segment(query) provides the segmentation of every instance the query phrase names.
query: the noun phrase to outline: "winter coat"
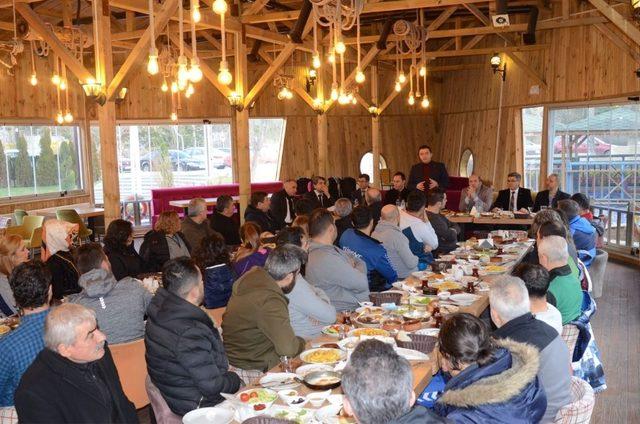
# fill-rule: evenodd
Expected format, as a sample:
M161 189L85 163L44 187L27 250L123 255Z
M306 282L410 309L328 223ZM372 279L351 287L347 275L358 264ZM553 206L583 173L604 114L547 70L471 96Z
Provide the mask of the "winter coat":
M138 281L129 277L117 282L112 273L102 269L94 269L82 275L79 280L79 284L82 288L82 292L69 297L68 302L80 304L95 311L97 322L101 330L105 333L110 344L123 343L142 338L144 334L144 316L153 295Z
M101 359L87 364L75 363L47 348L41 351L23 376L15 394L15 406L21 423L139 423L135 407L124 394L119 377L108 346L105 345L105 353ZM102 397L96 383L97 377L101 379L106 390ZM106 401L107 390L112 402Z
M492 361L484 366L472 365L465 369L459 374L449 380L442 395L436 402L435 411L440 415L448 418L457 423L502 423L507 424L530 423L538 423L544 415L547 405L545 392L537 377L539 369L539 352L534 346L505 339L496 341L500 348L496 352Z
M108 258L111 265L113 275L118 281L126 277L130 277L137 278L138 275L148 272L146 264L142 258L135 249L132 242L131 246L119 248L121 249L110 248L109 245L105 245L104 251Z
M267 232L274 233L277 229L277 225L275 221L271 216L269 212L265 212L252 205L248 205L244 215L245 222L250 221L254 222L259 225L262 232Z
M438 238L438 247L436 250L436 254L447 254L457 248L457 241L459 228L448 220L443 214L427 211L427 216Z
M222 263L206 268L204 274L204 307L211 309L218 308L226 306L231 295L232 287L236 279L236 276L233 270L229 265Z
M279 363L280 356L294 357L304 350L305 342L302 338L296 337L290 323L288 308L288 300L282 290L268 273L262 268L256 268L249 271L234 284L232 294L223 317L222 326L224 337L224 345L232 365L241 369L266 371Z
M386 221L380 221L373 232L372 237L381 242L386 251L390 261L397 273L399 278L406 278L413 272L417 271L418 257L413 254L409 246L409 240L402 232L398 226Z
M312 339L321 335L322 327L332 324L336 321L336 309L331 304L326 294L320 289L311 285L301 274L297 274L295 287L287 296L289 303L288 307L289 311L291 325L296 335L308 339Z
M445 418L439 416L430 410L422 406L418 405L414 405L407 413L389 422L388 424L429 424L446 423L451 422Z
M170 252L165 232L161 231L151 230L145 234L143 242L140 248L140 255L147 264L149 272L160 272L165 262L170 259ZM181 232L174 234L181 238L189 251L191 251L191 247Z
M205 219L202 223L198 224L190 217L186 216L181 223L181 231L184 239L193 250L199 247L202 240L203 239L213 234L214 230L210 226L208 219Z
M580 259L588 268L596 255L596 241L597 235L596 230L587 219L580 216L577 216L569 220L569 228Z
M75 260L70 252L66 251L59 251L49 257L45 263L51 274L52 280L52 290L54 299L61 299L65 296L80 292L81 289L78 284L79 273L75 265Z
M239 223L232 217L228 217L216 211L209 217L209 221L211 228L221 234L225 238L225 243L229 246L236 246L241 244L239 233Z
M163 288L159 288L148 309L148 318L145 337L146 357L148 372L152 382L156 385L172 411L181 416L190 411L199 407L213 406L223 401L220 393L234 393L239 389L241 381L237 374L228 371L229 364L220 336L211 319L203 310Z

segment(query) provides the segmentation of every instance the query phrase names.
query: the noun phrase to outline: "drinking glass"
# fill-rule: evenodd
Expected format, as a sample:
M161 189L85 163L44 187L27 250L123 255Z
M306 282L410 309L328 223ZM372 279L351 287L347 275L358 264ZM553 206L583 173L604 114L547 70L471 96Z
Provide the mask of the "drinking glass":
M288 373L292 373L293 372L292 359L291 357L287 356L280 356L280 365L282 372Z

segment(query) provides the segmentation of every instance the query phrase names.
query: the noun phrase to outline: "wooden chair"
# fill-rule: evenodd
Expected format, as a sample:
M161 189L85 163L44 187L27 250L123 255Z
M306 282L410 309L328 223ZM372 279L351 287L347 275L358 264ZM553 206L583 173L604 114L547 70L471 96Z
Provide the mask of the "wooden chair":
M147 376L145 380L145 385L148 396L150 400L156 423L159 424L182 424L182 417L174 413L171 410L157 387L154 385L149 376Z
M147 376L147 368L145 356L145 350L144 339L140 339L132 342L111 345L109 346L121 381L124 392L137 409L147 406L150 402L145 386L145 380Z
M587 382L577 377L572 377L571 382L571 386L572 402L559 410L553 423L564 424L589 424L595 403L595 397L593 389Z

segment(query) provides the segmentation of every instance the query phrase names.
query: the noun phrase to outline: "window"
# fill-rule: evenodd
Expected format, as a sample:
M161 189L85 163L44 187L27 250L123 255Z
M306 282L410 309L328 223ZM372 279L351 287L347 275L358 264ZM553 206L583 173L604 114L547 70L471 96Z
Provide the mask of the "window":
M459 168L461 177L468 177L472 175L474 166L473 154L471 150L466 149L462 154L460 161Z
M250 156L251 182L269 182L279 180L279 175L286 124L285 119L272 118L274 119L250 119L249 125L250 147Z
M523 186L531 189L534 191L539 191L540 160L542 139L543 117L544 107L536 107L532 108L522 108L523 139L524 167L524 179Z
M82 173L80 131L78 126L13 125L2 125L0 129L0 198L5 199L26 196L36 196L81 190L83 186L83 177Z
M374 182L373 173L373 156L372 152L367 152L361 157L359 168L361 173L369 174L372 183ZM386 169L387 167L386 161L384 157L380 154L380 169Z

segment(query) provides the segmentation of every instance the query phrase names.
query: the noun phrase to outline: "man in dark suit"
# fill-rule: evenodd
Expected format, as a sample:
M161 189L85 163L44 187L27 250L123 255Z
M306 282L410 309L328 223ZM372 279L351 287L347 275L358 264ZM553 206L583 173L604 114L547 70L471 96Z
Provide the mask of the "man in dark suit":
M251 194L250 203L245 211L244 217L246 221L251 221L258 224L263 232L275 233L276 229L276 223L269 213L270 207L270 200L266 192L259 191Z
M369 187L370 179L370 175L362 173L358 176L357 183L358 187L356 191L352 195L352 200L355 205L364 205L366 200L366 192Z
M327 208L333 206L334 202L331 198L328 189L325 178L321 176L312 176L313 191L304 194L303 198L309 201L309 203L313 205L313 209L320 208Z
M291 224L296 217L294 203L294 198L297 188L296 181L292 179L286 179L283 184L283 189L273 194L271 198L270 209L270 213L275 222L276 229L279 230L286 226Z
M393 188L387 191L384 197L384 205L388 205L390 204L398 206L401 202L406 202L407 195L409 194L409 190L406 186L407 183L405 174L401 172L396 172L393 176L392 182Z
M521 212L528 212L528 208L533 207L533 202L530 189L520 187L521 176L518 172L513 172L508 175L507 181L508 189L500 190L496 200L492 206L493 210L501 209L506 211Z
M408 186L409 190L417 189L422 191L426 191L437 187L445 191L449 184L449 177L445 166L443 163L432 161L432 149L427 145L423 145L419 147L418 153L421 162L412 166L409 176L409 181Z
M550 174L546 180L546 186L547 190L540 191L537 195L535 201L533 208L533 212L539 212L543 207L548 208L557 208L558 201L568 199L572 196L569 194L559 190L559 182L557 174Z
M228 195L222 195L217 198L214 212L209 219L211 228L221 234L224 238L227 246L238 246L241 242L239 234L239 225L233 216L235 213L235 206L233 198Z

